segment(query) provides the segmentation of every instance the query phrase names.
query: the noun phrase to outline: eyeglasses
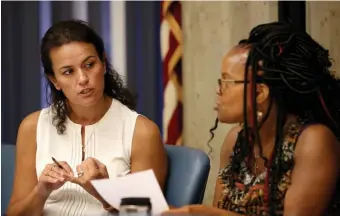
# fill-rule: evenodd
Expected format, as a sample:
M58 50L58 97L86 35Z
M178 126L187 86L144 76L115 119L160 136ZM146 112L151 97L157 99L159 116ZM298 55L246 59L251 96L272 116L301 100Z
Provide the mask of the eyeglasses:
M247 82L247 83L249 82L244 80L240 80L224 79L218 79L219 91L222 95L222 93L227 87L227 85L234 84L239 84Z

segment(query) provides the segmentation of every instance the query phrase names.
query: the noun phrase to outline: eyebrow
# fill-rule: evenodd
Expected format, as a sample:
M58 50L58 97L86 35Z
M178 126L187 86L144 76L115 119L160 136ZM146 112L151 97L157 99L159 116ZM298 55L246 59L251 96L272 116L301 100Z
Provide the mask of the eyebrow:
M81 62L83 63L90 59L91 58L95 58L95 56L91 55L87 57ZM70 68L72 66L67 65L66 66L62 66L59 70Z

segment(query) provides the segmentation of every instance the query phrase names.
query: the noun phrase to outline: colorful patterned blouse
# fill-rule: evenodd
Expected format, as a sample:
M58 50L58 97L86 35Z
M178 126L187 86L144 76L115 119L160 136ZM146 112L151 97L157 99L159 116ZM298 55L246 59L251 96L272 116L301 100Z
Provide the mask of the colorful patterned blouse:
M246 162L242 162L238 170L238 174L231 176L230 174L231 164L227 165L225 168L221 169L218 176L222 183L224 189L221 197L218 203L219 208L235 212L240 214L253 215L269 215L268 212L267 204L264 200L264 188L266 175L266 171L257 176L254 176ZM283 215L284 203L285 194L291 183L291 177L294 164L294 152L297 139L303 128L303 124L291 124L289 127L282 146L283 152L281 157L282 173L277 185L274 200L274 209L275 215ZM339 183L332 203L329 208L327 215L340 215L340 187ZM232 178L234 178L234 183L232 182Z

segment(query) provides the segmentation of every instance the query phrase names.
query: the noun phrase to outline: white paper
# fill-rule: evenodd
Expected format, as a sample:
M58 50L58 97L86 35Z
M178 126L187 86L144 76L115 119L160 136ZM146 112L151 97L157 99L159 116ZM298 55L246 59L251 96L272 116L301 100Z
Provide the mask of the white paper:
M127 176L112 178L108 179L96 180L91 181L94 187L101 196L107 202L114 208L119 209L121 199L127 197L149 197L152 205L152 214L159 214L169 209L169 208L162 191L158 183L153 170L149 170L143 171L126 175Z

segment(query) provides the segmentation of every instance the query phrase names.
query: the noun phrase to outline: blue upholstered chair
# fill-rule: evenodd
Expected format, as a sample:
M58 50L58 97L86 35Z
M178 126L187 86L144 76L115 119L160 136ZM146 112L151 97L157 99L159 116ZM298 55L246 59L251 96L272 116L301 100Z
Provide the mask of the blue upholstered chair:
M202 203L209 174L210 168L210 162L209 158L206 153L200 150L182 146L166 145L165 146L168 156L169 162L169 166L167 182L166 186L165 197L169 205L179 207L186 205L193 204L200 204Z
M8 206L10 197L12 192L12 187L14 178L15 160L15 145L3 144L1 146L1 211L3 215Z

